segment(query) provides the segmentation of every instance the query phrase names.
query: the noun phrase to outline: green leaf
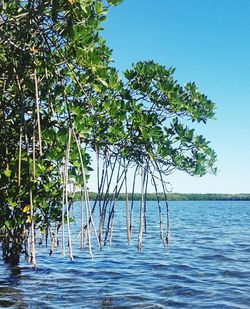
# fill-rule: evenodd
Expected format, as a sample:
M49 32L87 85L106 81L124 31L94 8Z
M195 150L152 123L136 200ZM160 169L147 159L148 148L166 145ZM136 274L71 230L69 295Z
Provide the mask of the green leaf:
M4 169L4 175L9 178L11 175L11 170L10 169L6 169L5 171Z
M123 0L108 0L108 4L111 5L117 5L121 3L122 3Z
M108 88L108 84L104 79L98 78L98 79L104 86Z
M5 222L5 226L9 231L11 228L11 221L10 220L6 220Z
M98 84L94 84L93 87L96 92L102 92L102 90L100 86Z
M95 9L98 15L100 15L103 11L102 3L99 1L98 0L95 4Z

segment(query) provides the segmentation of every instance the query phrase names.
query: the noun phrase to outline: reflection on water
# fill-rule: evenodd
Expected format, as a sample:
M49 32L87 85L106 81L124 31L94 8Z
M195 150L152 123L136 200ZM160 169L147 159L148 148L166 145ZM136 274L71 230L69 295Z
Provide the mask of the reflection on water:
M0 308L131 308L249 308L250 300L250 246L249 242L250 236L249 224L250 210L250 203L244 202L174 202L170 203L172 220L172 248L165 250L158 239L159 234L157 221L158 215L155 211L156 205L153 201L148 207L148 217L152 218L148 225L151 232L144 236L143 243L143 251L139 254L136 248L136 237L131 246L127 246L124 225L124 216L123 212L116 218L116 228L112 247L95 252L95 257L93 261L88 257L87 252L79 253L78 244L74 247L75 261L71 262L66 258L61 257L59 252L49 257L47 248L42 248L38 253L38 270L34 271L23 260L17 268L5 265L0 257Z
M12 307L17 308L26 308L25 302L23 301L23 297L21 289L18 288L22 276L21 273L21 268L18 266L12 266L7 264L3 264L2 260L1 262L1 266L0 287L0 308L8 308L12 306Z

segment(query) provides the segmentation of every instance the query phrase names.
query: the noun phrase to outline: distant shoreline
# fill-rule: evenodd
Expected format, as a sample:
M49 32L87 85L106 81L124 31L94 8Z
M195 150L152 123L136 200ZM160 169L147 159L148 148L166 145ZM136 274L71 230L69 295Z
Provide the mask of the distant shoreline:
M191 193L168 193L167 196L167 200L170 201L250 201L250 194L243 193L239 194L221 194L209 193L205 194ZM153 200L151 201L157 200L157 195L154 193L147 193L147 200ZM89 199L91 200L95 200L97 195L97 193L93 192L89 192ZM117 200L121 201L125 201L126 197L125 193L120 193L120 194ZM141 200L141 194L139 193L134 193L134 200ZM80 193L78 192L77 191L74 197L74 200L80 200L81 198ZM159 200L164 200L165 198L163 193L159 193L158 196ZM129 193L128 196L129 200L132 200L132 193ZM110 197L112 197L112 194L110 194Z

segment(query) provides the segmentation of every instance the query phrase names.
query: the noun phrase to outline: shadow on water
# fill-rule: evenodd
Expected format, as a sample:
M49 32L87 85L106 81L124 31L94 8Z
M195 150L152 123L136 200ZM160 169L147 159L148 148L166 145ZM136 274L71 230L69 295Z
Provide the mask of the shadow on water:
M17 265L14 266L3 262L2 257L0 260L0 279L1 277L0 284L0 308L13 308L22 309L27 308L27 304L24 300L24 296L20 287L22 278L22 272L21 268Z

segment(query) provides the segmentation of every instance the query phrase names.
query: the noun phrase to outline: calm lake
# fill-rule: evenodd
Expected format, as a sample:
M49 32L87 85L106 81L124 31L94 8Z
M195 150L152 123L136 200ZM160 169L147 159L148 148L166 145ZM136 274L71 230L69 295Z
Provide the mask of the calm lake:
M48 256L49 248L41 247L37 253L38 270L34 271L22 260L19 267L12 268L4 264L1 256L0 261L0 308L136 308L250 308L250 202L170 202L171 228L171 249L165 249L159 239L157 204L149 201L147 208L148 224L148 232L143 239L142 253L138 253L136 245L138 226L134 230L134 238L131 245L127 246L126 237L124 211L124 202L120 202L115 220L116 224L113 237L113 247L106 246L102 251L94 250L94 260L90 258L87 252L79 252L79 240L74 246L75 261L71 262L65 257L60 256L60 248L52 256ZM75 203L76 214L79 203ZM76 232L72 237L76 238Z

